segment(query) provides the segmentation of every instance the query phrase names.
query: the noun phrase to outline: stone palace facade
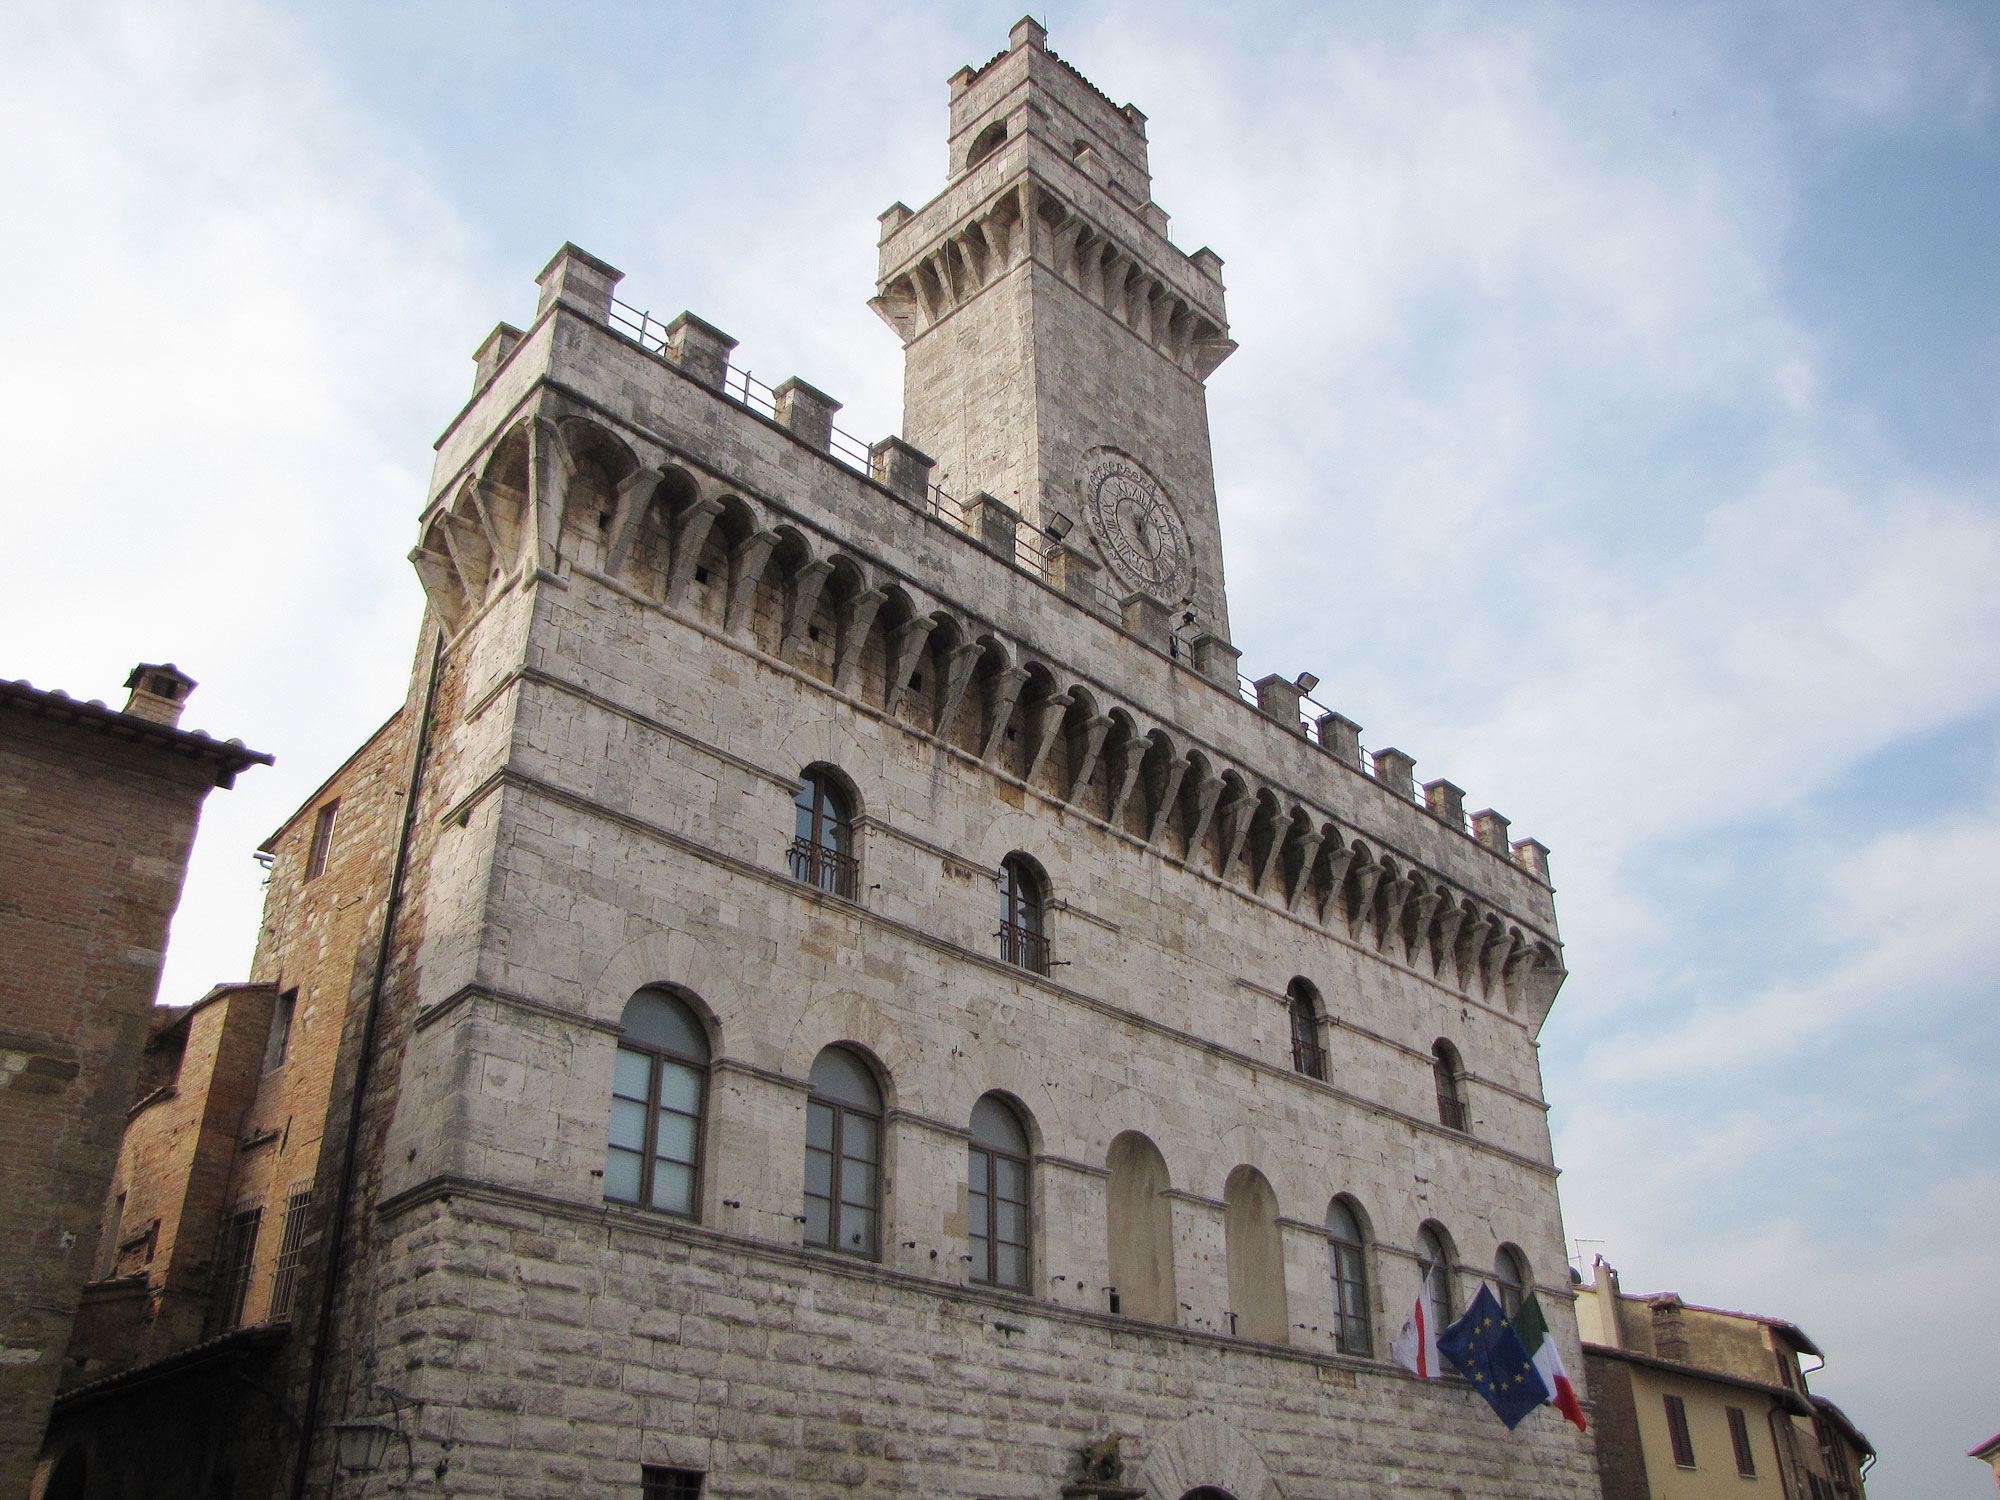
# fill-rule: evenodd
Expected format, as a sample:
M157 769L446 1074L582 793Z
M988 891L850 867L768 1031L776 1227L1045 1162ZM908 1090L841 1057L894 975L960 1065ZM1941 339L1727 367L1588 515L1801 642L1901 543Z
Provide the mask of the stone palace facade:
M389 1428L388 1458L339 1493L1005 1497L1591 1496L1592 1445L1548 1409L1508 1436L1466 1384L1406 1376L1387 1348L1420 1290L1448 1313L1479 1286L1539 1291L1573 1371L1581 1368L1536 1041L1563 976L1546 851L1391 749L1363 752L1358 725L1311 702L1312 678L1240 680L1224 589L1204 382L1231 351L1218 256L1177 250L1150 192L1144 115L1112 104L1021 21L1004 53L951 79L949 185L921 210L884 213L876 307L905 346L905 433L865 446L833 426L838 403L798 379L767 390L730 364L733 340L690 313L663 324L614 300L620 273L570 245L544 270L533 324L499 327L480 350L474 397L444 431L413 560L431 605L405 709L275 837L267 924L253 971L332 1069L310 1156L262 1175L307 1205L283 1292L292 1327L275 1377L310 1436L298 1484L329 1482L335 1421ZM238 1319L259 1318L275 1234L242 1248Z

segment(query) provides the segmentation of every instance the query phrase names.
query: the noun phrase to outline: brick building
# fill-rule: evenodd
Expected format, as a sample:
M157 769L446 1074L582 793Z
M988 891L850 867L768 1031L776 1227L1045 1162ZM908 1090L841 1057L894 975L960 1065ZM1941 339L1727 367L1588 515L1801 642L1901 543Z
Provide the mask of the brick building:
M1600 1256L1577 1308L1586 1366L1596 1405L1595 1435L1605 1500L1696 1500L1705 1496L1771 1496L1775 1500L1865 1500L1865 1468L1875 1449L1836 1404L1810 1392L1801 1355L1824 1361L1823 1353L1801 1329L1785 1320L1688 1304L1676 1294L1623 1295L1616 1271Z
M1389 1487L1510 1497L1594 1495L1594 1449L1550 1411L1508 1437L1462 1381L1416 1382L1387 1358L1395 1328L1420 1294L1448 1315L1483 1281L1540 1293L1573 1369L1580 1366L1535 1041L1563 977L1546 851L1392 748L1365 753L1357 724L1311 700L1312 677L1239 679L1223 580L1204 383L1231 351L1218 255L1177 250L1150 192L1143 113L1110 102L1023 20L1000 55L951 79L948 186L925 207L885 213L875 306L905 346L905 434L864 445L833 425L839 403L797 378L767 389L731 362L734 340L690 313L662 323L615 300L620 272L570 245L542 271L536 316L480 346L472 399L444 430L412 560L430 604L404 709L276 836L265 923L242 1002L292 1003L300 1064L247 1105L218 1212L267 1224L310 1182L292 1263L260 1238L212 1292L208 1344L77 1387L49 1439L48 1464L114 1462L114 1410L191 1359L256 1357L280 1415L197 1459L249 1494L289 1464L291 1493L1050 1496L1079 1489L1091 1447L1096 1493L1261 1500ZM386 1442L384 1467L336 1476L333 1423ZM218 1431L222 1387L185 1398Z
M0 684L0 954L0 1248L0 1496L25 1493L100 1230L100 1218L137 1072L167 937L205 796L269 756L176 727L194 682L171 665L141 664L127 681L131 695L123 712L17 682Z

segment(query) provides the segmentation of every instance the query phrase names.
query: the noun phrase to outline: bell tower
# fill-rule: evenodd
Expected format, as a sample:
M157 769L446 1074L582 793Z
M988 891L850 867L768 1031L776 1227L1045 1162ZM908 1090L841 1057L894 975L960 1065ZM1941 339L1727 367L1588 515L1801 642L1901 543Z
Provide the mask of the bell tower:
M1204 380L1237 346L1228 338L1220 258L1207 248L1185 255L1167 239L1168 216L1151 198L1144 115L1131 103L1119 107L1046 47L1045 29L1026 17L1013 28L1008 49L977 69L967 66L950 79L949 181L944 191L915 213L899 202L884 213L876 309L906 345L904 438L937 461L936 482L962 504L987 495L1040 529L1073 527L1071 539L1104 565L1115 593L1146 593L1200 630L1227 641L1228 627Z

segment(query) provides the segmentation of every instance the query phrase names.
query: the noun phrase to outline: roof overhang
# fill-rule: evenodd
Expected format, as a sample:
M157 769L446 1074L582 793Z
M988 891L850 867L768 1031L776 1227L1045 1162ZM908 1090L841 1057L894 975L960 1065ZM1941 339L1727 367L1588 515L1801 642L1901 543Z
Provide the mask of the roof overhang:
M1811 1418L1816 1408L1805 1397L1781 1385L1767 1383L1704 1368L1635 1353L1627 1350L1586 1342L1582 1346L1585 1357L1597 1357L1615 1360L1684 1379L1719 1384L1764 1394L1792 1415Z

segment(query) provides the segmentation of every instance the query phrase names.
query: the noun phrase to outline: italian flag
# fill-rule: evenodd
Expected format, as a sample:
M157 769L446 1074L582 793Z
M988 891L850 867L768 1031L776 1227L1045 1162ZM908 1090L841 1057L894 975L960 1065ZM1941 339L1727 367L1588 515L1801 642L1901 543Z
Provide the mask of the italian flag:
M1567 1375L1555 1342L1551 1336L1537 1298L1531 1292L1510 1325L1512 1330L1530 1356L1534 1367L1551 1393L1550 1402L1582 1432L1588 1429L1572 1384Z

